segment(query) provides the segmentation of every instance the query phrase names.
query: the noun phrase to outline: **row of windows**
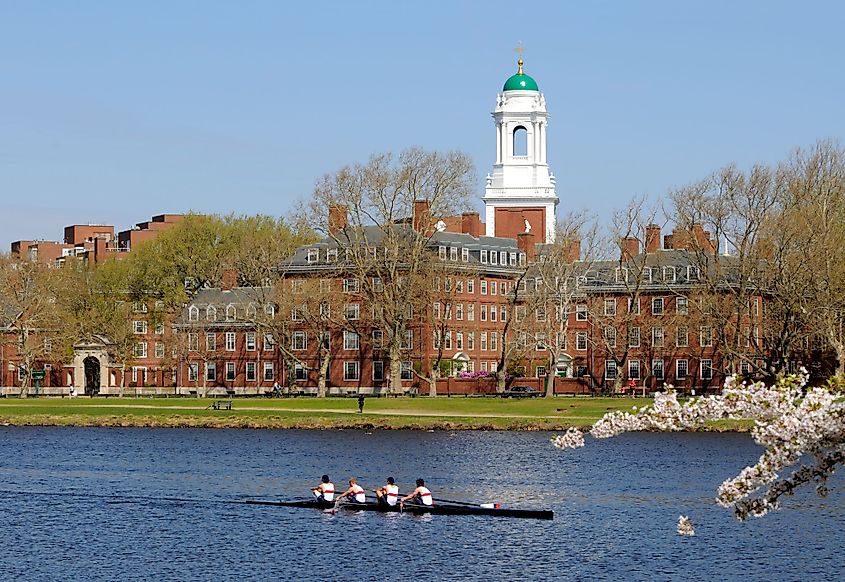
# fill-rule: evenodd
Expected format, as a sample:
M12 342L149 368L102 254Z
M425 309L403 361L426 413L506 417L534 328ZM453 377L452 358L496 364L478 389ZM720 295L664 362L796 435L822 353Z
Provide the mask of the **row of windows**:
M216 351L218 348L218 334L213 332L209 332L205 334L205 351ZM225 351L236 351L236 340L237 336L236 332L224 332L224 345ZM255 351L257 348L257 336L256 332L245 332L245 345L246 351ZM195 332L188 332L188 351L199 351L199 334ZM274 340L271 334L263 334L263 351L271 351L274 346Z
M642 362L637 359L632 359L627 361L627 378L633 380L640 380L643 376ZM689 359L677 359L675 362L675 380L686 380L689 376ZM713 363L711 359L701 359L699 362L699 379L704 380L711 380L713 377ZM651 361L651 375L658 380L665 380L665 369L664 360L660 359L655 359ZM617 362L611 359L605 360L605 379L611 380L616 378L619 372Z
M353 331L343 330L343 349L347 351L359 350L361 346L361 341L360 334ZM294 331L291 336L291 349L295 351L303 351L308 349L308 333L304 331ZM382 349L384 346L384 334L382 330L377 329L372 331L371 338L371 347L374 349ZM413 330L405 330L400 345L400 349L405 350L413 349ZM320 339L322 343L322 347L327 350L331 350L331 334L328 332L320 332Z
M359 361L349 360L342 362L343 368L343 379L346 381L356 381L361 380L361 366ZM384 361L378 360L373 360L371 368L371 379L378 382L385 381L386 377L387 369ZM402 361L400 364L400 376L401 380L413 380L413 370L411 361ZM308 380L308 368L297 362L294 367L294 378L298 381L304 381ZM331 372L327 369L327 375Z
M519 252L500 251L485 249L481 249L478 253L478 259L481 264L496 266L505 266L516 267L517 265L524 266L526 262L526 254ZM438 254L440 261L448 261L457 262L460 253L460 262L469 262L470 256L470 252L468 248L449 247L442 245L438 247Z
M702 347L712 347L714 344L713 333L713 328L709 326L701 326L699 329L699 345ZM665 329L659 326L651 327L651 347L664 347L666 335ZM675 347L689 347L689 330L687 326L678 326L675 330ZM641 346L641 329L638 327L633 327L628 330L627 347L635 348ZM603 331L603 338L607 347L613 348L617 347L617 329L613 327L605 327Z
M507 281L502 281L482 279L478 280L479 293L482 295L497 295L497 292L503 296L508 294L509 284ZM464 279L454 279L451 277L447 277L442 280L442 290L446 293L452 293L453 289L456 294L464 294ZM466 280L466 294L475 294L476 280L471 278ZM434 288L436 292L441 292L441 277L436 277L434 283Z
M441 334L440 330L436 330L433 335L433 344L434 348L441 348L441 343L444 350L474 351L476 349L475 332L469 331L447 331ZM498 332L480 332L478 336L479 338L479 349L482 351L497 351L499 344L499 336Z
M244 363L244 373L246 381L257 381L257 362L249 361ZM206 381L217 381L217 362L205 362L204 377ZM262 362L262 379L266 381L272 381L275 377L275 369L274 362ZM226 362L224 379L228 381L234 381L236 378L236 362ZM193 382L197 382L199 373L199 363L193 362L188 363L188 381Z
M225 309L225 321L232 322L237 320L237 306L233 304L228 304ZM218 321L217 316L217 307L210 305L205 307L205 321ZM188 312L188 317L189 321L199 321L200 312L200 308L194 305L190 305ZM247 319L255 319L257 312L255 304L249 304L246 308L245 313ZM275 313L275 307L271 304L267 304L264 309L266 314L272 317Z
M148 322L145 320L134 320L132 323L133 333L139 335L144 335L148 333ZM157 323L154 327L154 333L158 335L164 335L164 328L165 327L163 323Z

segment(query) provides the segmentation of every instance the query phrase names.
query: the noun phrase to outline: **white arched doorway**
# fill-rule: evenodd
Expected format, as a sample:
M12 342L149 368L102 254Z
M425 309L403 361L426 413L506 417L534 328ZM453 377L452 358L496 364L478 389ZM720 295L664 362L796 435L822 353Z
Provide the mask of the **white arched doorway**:
M108 381L111 375L111 360L109 356L109 348L112 344L105 337L95 335L89 340L79 342L73 346L74 354L72 365L73 371L73 385L77 394L94 395L108 392Z

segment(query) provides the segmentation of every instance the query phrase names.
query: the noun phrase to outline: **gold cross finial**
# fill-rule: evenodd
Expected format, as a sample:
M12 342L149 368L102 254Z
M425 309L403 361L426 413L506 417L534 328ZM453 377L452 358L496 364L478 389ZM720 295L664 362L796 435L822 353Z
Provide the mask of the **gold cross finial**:
M519 54L518 65L518 70L517 74L523 74L523 62L522 55L525 49L524 49L522 41L518 41L518 46L513 50Z

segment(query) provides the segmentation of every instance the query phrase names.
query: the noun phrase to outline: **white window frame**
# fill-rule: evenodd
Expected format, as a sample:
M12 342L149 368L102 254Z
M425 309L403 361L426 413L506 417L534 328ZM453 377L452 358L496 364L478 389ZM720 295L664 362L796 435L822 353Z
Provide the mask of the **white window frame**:
M344 381L356 381L360 380L360 363L357 361L344 361L343 365L344 375Z
M236 350L236 332L225 332L225 351L231 352Z

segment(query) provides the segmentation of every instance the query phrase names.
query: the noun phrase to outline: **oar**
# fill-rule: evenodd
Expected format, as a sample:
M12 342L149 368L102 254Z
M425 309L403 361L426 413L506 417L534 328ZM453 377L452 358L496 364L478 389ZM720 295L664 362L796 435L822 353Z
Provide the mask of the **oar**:
M458 501L450 500L439 498L435 498L436 502L458 505L474 507L482 507L485 505L491 505L495 506L499 504L490 503L488 504L480 503L475 503Z

